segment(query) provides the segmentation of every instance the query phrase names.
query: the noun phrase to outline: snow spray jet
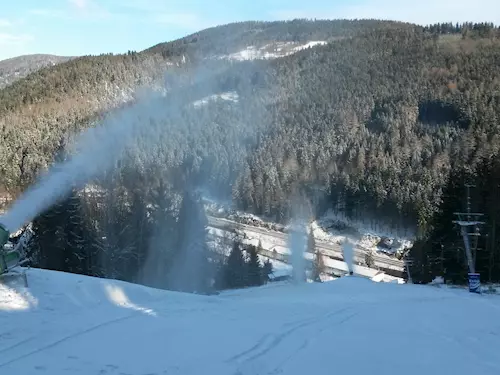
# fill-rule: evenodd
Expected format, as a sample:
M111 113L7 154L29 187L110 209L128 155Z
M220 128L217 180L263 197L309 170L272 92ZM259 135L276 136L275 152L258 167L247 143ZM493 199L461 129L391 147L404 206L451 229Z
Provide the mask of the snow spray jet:
M303 195L299 195L296 191L292 196L291 200L292 204L292 218L288 240L291 253L291 258L293 270L293 281L296 283L301 283L306 281L306 261L304 256L307 246L307 236L308 238L307 227L308 218L310 215L310 207L306 204L307 200Z
M157 145L166 137L165 130L161 128L160 121L168 117L178 120L181 108L185 102L185 98L191 93L182 91L184 86L195 84L202 78L198 76L189 81L181 74L175 71L164 75L165 85L168 85L169 93L155 91L146 88L136 89L134 102L126 104L123 108L110 112L96 127L87 129L75 138L76 152L69 160L54 166L33 186L26 191L11 207L6 215L0 218L1 227L5 227L6 231L13 232L45 210L49 208L73 188L81 188L90 180L94 179L114 166L124 155L126 148L134 145L148 151L142 158L141 162L148 162L155 157L154 153ZM176 88L175 95L171 95L171 87Z
M291 251L292 277L294 283L303 283L306 279L306 270L305 263L304 254L306 250L307 242L307 233L306 226L304 221L299 219L295 219L292 223L290 227L290 231L288 239L289 243L289 247Z
M206 236L199 231L199 222L205 220L199 215L200 210L192 208L193 213L188 215L188 220L180 220L174 225L163 225L150 237L148 252L141 274L141 282L149 285L178 290L191 291L196 290L200 292L207 279L214 283L216 263L222 260L215 256L211 257L210 262L206 262L198 251L204 244L194 235L199 232L198 238ZM179 120L182 130L191 137L206 138L207 123L217 123L224 120L223 115L229 112L231 116L237 116L242 123L248 124L247 128L259 126L266 130L272 127L265 122L266 106L252 104L252 100L245 100L230 106L231 110L224 106L224 110L211 111L212 100L216 95L234 89L231 79L234 75L234 67L237 63L208 60L199 64L184 77L182 90L173 90L175 100L179 102L178 107L186 107ZM169 181L173 186L172 191L184 190L185 195L197 201L200 193L219 196L222 190L214 174L200 167L200 157L186 162L199 164L191 169L198 168L193 180L188 182L183 180L184 176L179 176L173 181ZM249 148L257 143L257 139L244 132L238 142ZM177 236L182 232L192 234L185 242ZM180 205L176 196L176 202L170 205L173 211ZM233 148L228 145L227 150L222 151L230 153ZM227 172L238 173L228 166ZM171 233L171 227L176 227L177 233ZM174 76L170 81L177 82L179 78ZM185 174L184 170L178 174Z
M96 127L87 129L76 137L76 153L66 161L52 168L33 186L26 191L10 208L6 215L0 218L0 222L11 232L16 230L42 212L49 208L73 188L81 188L90 180L97 177L113 166L119 160L127 146L132 145L134 140L141 135L145 135L149 139L155 139L154 135L147 133L157 130L153 127L149 126L150 122L144 120L148 115L163 116L165 111L159 104L160 94L149 91L139 92L136 102L110 114Z
M140 282L152 286L180 291L206 293L210 288L210 281L215 269L213 263L206 261L207 256L206 252L205 235L206 218L203 212L203 205L199 203L200 177L195 184L188 176L180 176L177 180L169 182L184 190L184 197L179 201L175 200L168 203L169 209L180 206L179 211L184 213L179 217L176 225L166 222L157 229L150 239L147 256L141 271ZM196 107L194 103L219 92L217 79L212 79L221 72L218 65L214 66L209 64L197 65L191 76L185 79L180 90L173 91L176 107L189 109L178 118L178 126L186 130L193 136L202 136L207 121L213 121L211 112ZM176 227L177 233L172 233L172 227ZM172 77L173 82L179 77Z
M343 256L344 260L347 265L349 274L352 275L353 273L353 266L354 248L354 244L348 240L346 239L342 245L343 252Z

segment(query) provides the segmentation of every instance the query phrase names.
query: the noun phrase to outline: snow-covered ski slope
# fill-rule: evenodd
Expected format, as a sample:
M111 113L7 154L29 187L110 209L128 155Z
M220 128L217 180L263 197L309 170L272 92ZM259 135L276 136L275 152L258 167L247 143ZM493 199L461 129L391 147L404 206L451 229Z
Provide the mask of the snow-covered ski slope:
M226 292L216 296L200 296L155 290L133 284L32 269L28 273L30 289L0 287L0 374L10 375L49 374L151 375L170 374L209 375L284 374L437 374L500 374L500 297L470 294L463 290L407 285L381 284L354 277L346 277L322 284L270 284L264 287Z

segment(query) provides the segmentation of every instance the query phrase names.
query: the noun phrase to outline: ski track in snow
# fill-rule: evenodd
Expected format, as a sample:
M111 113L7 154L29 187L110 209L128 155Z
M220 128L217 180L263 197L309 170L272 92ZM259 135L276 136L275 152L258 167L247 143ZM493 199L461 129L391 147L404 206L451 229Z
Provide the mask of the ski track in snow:
M121 375L212 374L223 375L294 374L341 372L353 374L382 373L399 373L404 369L405 375L419 375L423 373L484 374L500 374L500 359L497 349L500 345L500 296L472 295L463 290L409 285L379 284L355 277L345 277L328 283L295 285L283 283L225 292L217 296L198 296L157 290L121 282L32 269L27 272L30 289L0 289L1 306L8 306L10 300L15 310L0 309L0 373L12 375L48 374L53 375L74 374ZM31 302L30 307L20 311L21 304L23 297Z
M68 340L73 339L90 332L114 323L126 320L132 318L138 314L136 313L107 321L104 322L83 330L80 330L43 346L20 355L6 362L0 363L0 368L20 360L23 360L30 356L34 354L40 353L46 350L54 347ZM32 337L31 339L22 341L22 342L15 345L2 350L2 352L8 351L20 346L24 344L28 341L32 341L33 339Z
M232 357L229 361L230 363L237 362L240 366L236 373L241 374L246 373L241 365L251 364L248 374L252 374L255 368L255 361L260 360L261 358L270 354L277 349L279 349L279 345L295 333L303 333L288 344L296 349L286 351L276 366L272 366L273 368L269 373L280 373L283 365L296 354L307 347L311 338L315 337L326 329L323 324L329 323L328 325L331 329L330 323L334 323L333 327L344 323L353 317L358 313L350 313L346 316L342 316L342 312L349 312L349 308L344 308L329 313L324 316L314 316L310 318L302 319L292 323L284 324L277 334L266 334L253 346L249 349ZM315 325L319 325L324 327L314 332L309 329ZM335 317L340 315L340 320L337 322L329 322L331 317Z

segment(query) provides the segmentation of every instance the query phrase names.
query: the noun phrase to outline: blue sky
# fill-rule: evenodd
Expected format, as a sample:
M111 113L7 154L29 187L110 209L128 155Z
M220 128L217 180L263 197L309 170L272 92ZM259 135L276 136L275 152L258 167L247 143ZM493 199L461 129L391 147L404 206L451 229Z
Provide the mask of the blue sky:
M34 53L47 53L61 55L99 54L108 52L121 53L130 49L139 51L160 42L172 40L204 28L235 21L252 20L268 20L302 18L369 18L392 19L425 24L441 21L489 21L500 25L500 0L341 0L2 0L0 16L0 59Z

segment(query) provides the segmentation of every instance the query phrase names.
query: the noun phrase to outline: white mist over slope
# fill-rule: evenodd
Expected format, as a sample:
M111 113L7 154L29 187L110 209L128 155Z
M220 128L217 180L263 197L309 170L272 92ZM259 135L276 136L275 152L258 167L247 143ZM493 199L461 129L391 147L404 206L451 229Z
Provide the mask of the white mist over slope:
M442 289L427 286L379 284L354 277L346 277L324 284L294 284L281 283L243 290L236 290L209 297L162 291L126 283L42 270L30 269L28 273L30 289L1 287L0 295L0 373L29 375L45 373L53 375L80 374L178 374L189 375L210 374L225 375L276 374L299 375L329 372L366 375L374 373L415 375L430 374L466 374L497 375L500 371L500 326L497 319L500 312L499 296L474 295L462 290Z
M300 283L306 281L306 271L304 255L306 251L307 247L307 228L304 222L297 220L294 223L293 229L290 232L288 238L288 246L290 250L291 254L292 272L292 276L295 283Z
M140 149L141 155L135 155L139 164L157 157L157 151L163 140L168 137L169 129L165 129L161 122L167 119L175 121L169 121L170 126L183 127L181 113L189 100L183 92L183 86L200 84L216 73L208 66L201 65L196 67L189 82L178 77L173 73L165 73L164 87L144 87L130 92L123 107L109 113L94 127L88 128L78 135L75 140L76 151L67 161L54 166L20 197L9 209L6 215L0 218L0 222L13 232L58 201L74 188L78 189L116 165L117 161L126 156L126 152L134 152ZM200 87L204 93L212 93L210 83ZM234 94L222 96L225 100L234 99ZM167 90L178 90L167 98ZM198 122L201 130L204 119L200 117ZM193 133L199 129L189 129Z
M150 123L144 120L156 116L160 118L166 115L166 109L159 105L157 99L160 95L149 92L140 98L133 104L108 116L99 126L88 129L81 133L76 142L77 152L67 161L55 166L33 186L26 191L9 209L6 215L0 221L12 232L52 205L60 198L73 188L81 188L89 181L113 166L120 158L126 148L142 135L152 141L158 138L154 133L157 129L146 125Z
M343 253L343 257L347 265L349 272L353 272L353 264L354 248L354 244L349 241L345 241L342 246Z

